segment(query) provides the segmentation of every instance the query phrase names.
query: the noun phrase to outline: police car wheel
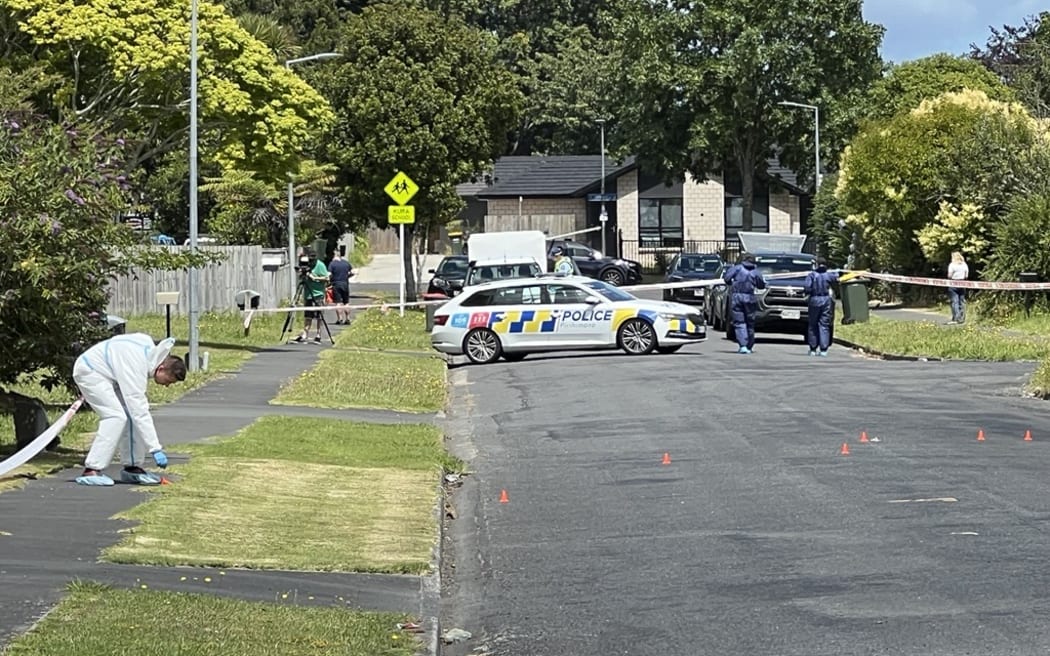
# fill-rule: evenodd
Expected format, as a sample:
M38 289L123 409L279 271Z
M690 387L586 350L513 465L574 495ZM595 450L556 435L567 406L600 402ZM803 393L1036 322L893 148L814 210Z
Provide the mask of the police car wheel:
M503 359L509 362L515 362L522 361L528 354L524 352L504 352L502 355Z
M463 347L464 353L471 362L478 364L487 364L498 360L502 353L502 347L498 336L492 331L486 328L478 328L468 333L464 338Z
M610 268L600 274L600 279L603 281L614 286L619 286L623 284L624 280L623 274L618 270Z
M627 320L620 328L618 332L618 344L620 348L630 355L643 355L651 353L657 345L656 335L651 324L643 319L635 319Z

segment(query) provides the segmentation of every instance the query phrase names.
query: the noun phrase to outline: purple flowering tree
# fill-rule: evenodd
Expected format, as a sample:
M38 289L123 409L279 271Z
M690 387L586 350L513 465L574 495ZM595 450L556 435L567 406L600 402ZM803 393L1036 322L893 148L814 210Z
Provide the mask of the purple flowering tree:
M142 260L131 231L114 220L120 210L128 205L128 182L124 171L124 141L83 126L59 125L23 109L0 111L0 343L0 386L15 381L23 373L40 372L48 384L61 384L69 381L72 362L79 350L109 335L104 321L108 279Z

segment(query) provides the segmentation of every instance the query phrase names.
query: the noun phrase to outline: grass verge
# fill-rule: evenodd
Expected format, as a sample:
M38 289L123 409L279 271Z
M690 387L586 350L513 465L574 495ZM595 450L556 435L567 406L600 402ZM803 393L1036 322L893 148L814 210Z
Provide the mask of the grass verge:
M968 324L963 326L947 326L925 321L898 321L872 317L869 322L836 326L836 336L864 348L888 354L937 358L994 361L1041 360L1050 356L1050 338L1033 335L1010 335Z
M1031 394L1040 398L1046 399L1050 399L1050 358L1046 358L1032 375L1026 387L1026 391Z
M370 309L358 314L348 328L340 333L336 339L337 346L387 350L402 350L431 351L430 335L425 328L425 312L417 309L407 309L404 318L394 309L384 313L378 309Z
M5 653L11 656L49 656L57 654L75 654L79 656L102 656L117 653L150 656L189 654L198 656L409 656L417 652L420 644L415 637L394 631L395 624L406 619L398 614L352 611L333 608L299 607L265 603L256 603L195 594L115 590L94 583L78 583L70 586L71 594L32 631L16 640Z
M397 410L412 412L433 412L443 408L446 400L446 364L438 356L402 355L383 353L327 350L322 352L315 367L283 387L271 403L277 405L289 405L339 409L362 408Z
M463 468L444 451L439 429L426 425L379 425L309 418L264 417L232 438L212 444L190 445L191 462L173 468L176 484L157 488L149 501L121 515L140 522L122 542L104 551L103 558L117 562L162 565L187 565L309 570L417 573L428 570L436 534L434 509L441 470Z
M24 465L5 477L0 477L0 492L20 488L29 480L56 473L81 464L93 438L97 420L93 412L80 412L75 415L60 436L60 445L56 450L43 452ZM0 460L16 452L13 422L0 422ZM51 421L57 420L64 410L50 410L48 414Z

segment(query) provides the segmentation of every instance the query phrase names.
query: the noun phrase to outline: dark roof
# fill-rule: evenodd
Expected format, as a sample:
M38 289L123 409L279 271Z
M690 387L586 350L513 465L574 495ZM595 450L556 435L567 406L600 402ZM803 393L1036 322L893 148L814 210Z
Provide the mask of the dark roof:
M556 155L552 156L503 156L495 162L492 171L481 174L469 181L456 185L457 193L462 197L490 198L511 197L580 197L586 194L599 191L601 184L601 155ZM777 158L768 160L767 174L770 179L779 181L793 193L804 194L809 193L798 186L797 175L793 171L782 166ZM606 192L615 192L615 178L637 167L636 158L631 156L621 163L606 157Z
M483 198L528 196L533 197L576 197L584 195L593 188L595 192L600 188L602 164L601 155L560 155L556 156L507 156L496 161L489 185L482 187L478 182L457 186L460 195L472 195ZM633 156L621 163L606 157L605 170L607 182L635 166Z

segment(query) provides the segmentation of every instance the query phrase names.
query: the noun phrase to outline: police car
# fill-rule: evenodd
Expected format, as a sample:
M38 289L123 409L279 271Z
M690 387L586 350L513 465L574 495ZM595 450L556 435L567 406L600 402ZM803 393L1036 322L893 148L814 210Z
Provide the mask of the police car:
M706 329L702 313L695 308L681 304L640 299L605 282L578 276L544 275L529 279L502 280L465 288L464 292L436 309L431 337L432 347L445 354L462 355L477 364L491 363L501 357L510 361L522 360L527 354L544 351L619 348L630 354L673 353L684 345L706 339Z

